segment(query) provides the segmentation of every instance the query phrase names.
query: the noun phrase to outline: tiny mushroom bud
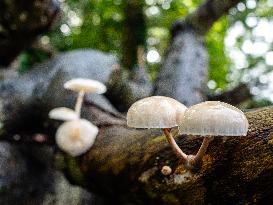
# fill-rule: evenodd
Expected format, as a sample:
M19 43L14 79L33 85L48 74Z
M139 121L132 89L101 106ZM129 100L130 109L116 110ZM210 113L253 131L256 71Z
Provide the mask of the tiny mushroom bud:
M78 119L78 117L74 110L64 107L58 107L60 108L55 108L50 111L49 114L49 118L57 120L69 121Z
M89 79L81 78L77 78L68 81L64 84L64 88L70 90L74 91L79 92L75 107L75 111L79 117L80 115L81 108L82 106L83 98L85 93L94 93L101 94L106 92L106 86L102 83L98 81Z
M161 170L161 173L166 176L171 174L172 173L172 169L168 166L163 166Z
M247 134L249 124L247 119L242 111L235 107L226 103L221 102L217 101L205 101L207 102L200 103L189 108L185 112L184 117L179 127L181 134L187 134L205 136L202 144L199 150L195 156L190 156L188 162L190 166L192 166L201 160L206 151L210 141L213 139L213 136L246 136Z
M98 133L98 128L90 122L84 119L79 119L71 121L65 122L58 128L58 129L56 133L56 142L60 149L69 154L72 156L78 156L86 152L93 144L95 140Z
M171 128L178 126L182 120L186 109L186 106L182 104L174 99L168 97L160 96L151 96L153 97L148 97L140 100L134 103L129 109L127 115L127 124L129 127L140 128L161 128L163 131L168 141L176 155L183 160L187 160L187 155L179 148L174 139L171 133Z

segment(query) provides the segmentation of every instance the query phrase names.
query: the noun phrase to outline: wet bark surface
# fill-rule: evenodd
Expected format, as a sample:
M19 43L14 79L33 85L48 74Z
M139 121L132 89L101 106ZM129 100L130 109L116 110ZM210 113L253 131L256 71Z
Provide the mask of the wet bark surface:
M101 127L100 132L94 147L86 154L76 159L76 161L81 171L81 180L77 182L91 190L96 192L119 203L124 202L132 202L142 204L231 204L251 204L256 203L267 204L272 201L273 163L272 159L273 155L273 107L268 107L245 113L250 123L250 128L247 137L216 137L210 144L207 153L203 158L202 163L193 170L189 171L178 160L160 131L154 130L140 130L130 129L125 126L115 125L105 127ZM195 154L202 143L202 137L186 136L179 136L176 139L179 146L188 154ZM165 165L172 167L172 174L168 176L161 175L161 168Z

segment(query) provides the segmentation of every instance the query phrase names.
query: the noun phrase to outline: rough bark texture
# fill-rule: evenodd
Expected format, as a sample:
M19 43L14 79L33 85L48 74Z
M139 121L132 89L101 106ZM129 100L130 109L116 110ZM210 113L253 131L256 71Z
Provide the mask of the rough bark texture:
M207 0L192 13L185 18L185 20L189 26L190 25L197 33L204 35L207 31L208 32L211 27L215 21L216 21L222 16L226 13L227 13L229 9L233 7L242 0Z
M37 37L39 35L49 30L59 11L59 6L56 0L31 0L27 2L23 0L1 0L0 3L0 66L6 66L12 62L19 53L33 42Z
M216 137L209 147L207 153L203 159L203 164L191 172L186 170L179 162L169 146L166 140L159 131L129 129L125 126L113 125L105 127L101 127L100 132L94 147L85 155L75 160L82 171L82 178L78 183L118 203L127 202L132 202L142 204L243 204L269 204L273 199L272 193L273 171L273 151L272 147L273 141L273 107L269 107L245 113L250 123L250 128L247 137ZM195 154L201 144L202 140L200 137L186 136L179 136L176 139L180 147L188 154ZM173 171L171 175L167 176L162 175L160 171L164 165L170 166Z
M171 43L159 72L155 85L155 95L160 95L172 97L187 105L197 104L205 99L205 84L207 80L208 64L208 56L207 51L204 45L204 37L197 34L190 28L186 27L179 34L175 36Z
M246 204L257 203L266 204L272 200L273 163L272 159L273 155L272 143L273 139L273 106L246 113L250 123L250 129L247 137L232 137L216 138L210 145L207 153L203 159L203 164L191 172L187 171L178 161L160 130L128 129L124 117L111 108L103 96L102 101L96 101L86 97L83 116L99 126L100 132L94 147L87 153L75 159L59 153L56 162L72 183L76 183L93 191L108 199L111 203L156 204L220 204ZM83 59L91 54L81 51L80 53L74 52L63 55L50 63L45 63L49 68L38 71L34 70L30 74L2 83L0 87L2 104L1 115L2 130L1 137L18 143L29 142L38 144L45 143L54 144L53 138L57 123L47 120L47 113L50 108L62 105L68 106L74 102L75 95L65 92L62 87L65 78L86 75L94 77L96 72L90 66L98 67L98 57L102 58L104 63L100 65L103 71L111 70L111 66L115 61L109 56L93 53L97 55L96 65L91 62L88 70L80 69L76 71L63 62L72 63L67 60L80 54ZM180 136L176 138L180 147L188 154L195 154L203 140L199 137L187 136ZM53 159L45 156L41 150L39 154L32 151L28 152L34 157L46 162ZM173 173L168 176L163 176L159 170L165 165L171 166ZM37 132L49 135L44 141L38 141ZM11 102L12 107L2 103ZM77 57L77 66L82 61ZM25 136L34 136L27 141ZM104 75L97 78L105 79ZM33 113L33 109L40 111ZM64 78L59 78L61 73Z

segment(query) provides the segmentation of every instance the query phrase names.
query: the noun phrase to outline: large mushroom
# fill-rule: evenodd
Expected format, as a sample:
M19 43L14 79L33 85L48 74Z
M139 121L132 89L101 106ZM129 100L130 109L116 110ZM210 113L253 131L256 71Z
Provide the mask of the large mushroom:
M127 113L127 124L129 127L140 128L158 128L162 129L170 145L177 156L184 161L187 160L187 155L179 148L174 139L170 130L174 127L176 127L181 124L184 114L185 110L187 109L186 106L175 100L169 97L161 96L151 96L153 97L148 97L140 100L134 103L129 109Z
M192 106L185 111L183 119L179 127L181 134L185 134L196 135L204 136L203 142L199 150L195 156L191 155L188 156L188 165L191 167L198 163L202 158L205 153L208 146L210 142L213 138L213 136L246 136L247 134L249 124L247 119L242 111L235 107L229 104L217 101L206 101Z

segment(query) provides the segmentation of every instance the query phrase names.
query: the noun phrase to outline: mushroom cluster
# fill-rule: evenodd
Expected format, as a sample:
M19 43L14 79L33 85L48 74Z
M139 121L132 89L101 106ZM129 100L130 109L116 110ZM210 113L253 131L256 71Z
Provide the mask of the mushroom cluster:
M208 101L194 105L188 108L184 105L172 98L161 96L152 96L140 100L134 103L129 109L127 115L127 124L129 127L140 128L161 128L174 152L190 170L192 168L201 161L211 140L213 140L213 136L246 136L248 129L248 122L243 112L237 108L229 104L217 101ZM184 134L204 136L203 142L196 155L188 155L183 152L176 143L172 134L171 129L178 126L179 128L180 134Z
M56 143L60 149L72 156L78 156L86 152L93 144L95 140L98 133L98 128L86 119L81 119L81 109L85 92L86 93L95 93L100 94L105 93L106 89L105 85L97 81L88 79L78 78L66 82L64 85L64 88L70 90L78 92L78 97L75 106L74 110L64 107L55 108L49 112L49 118L59 120L66 121L57 129L56 136Z

